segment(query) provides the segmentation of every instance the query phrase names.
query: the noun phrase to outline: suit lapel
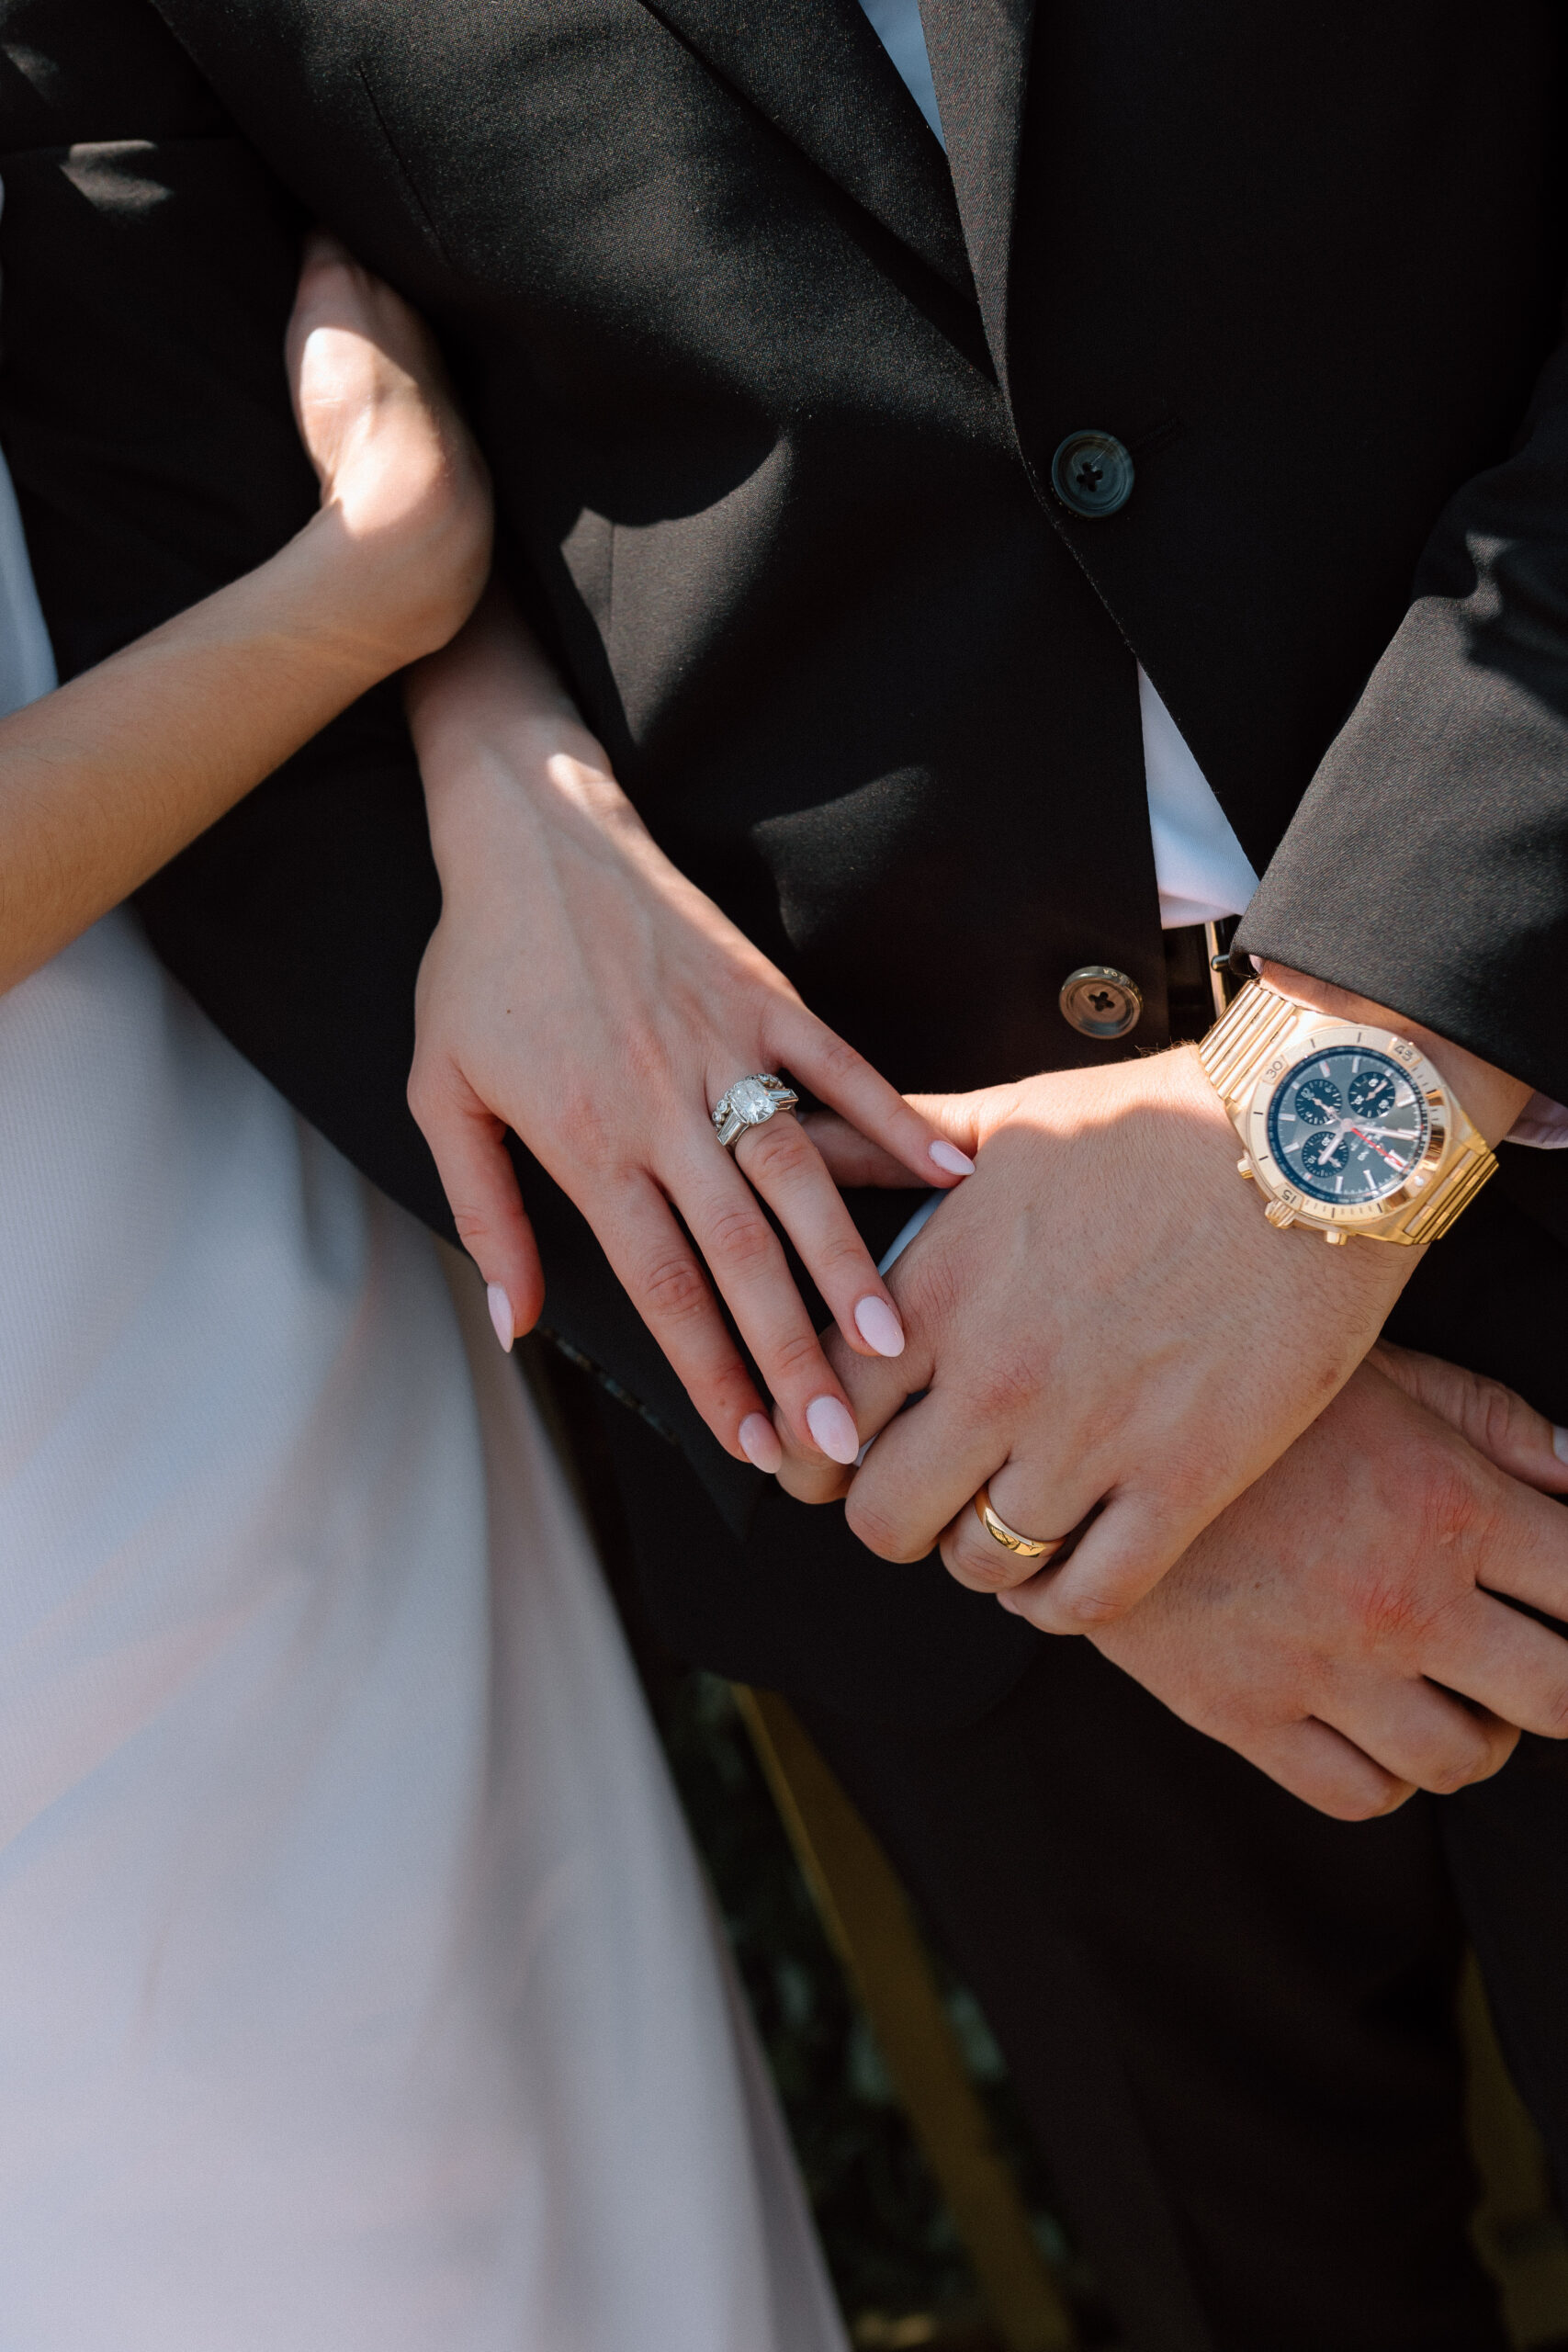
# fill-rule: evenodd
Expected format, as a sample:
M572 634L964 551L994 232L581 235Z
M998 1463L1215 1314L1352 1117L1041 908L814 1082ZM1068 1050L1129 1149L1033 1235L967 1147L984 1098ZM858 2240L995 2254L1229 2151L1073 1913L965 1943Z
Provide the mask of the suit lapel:
M939 146L856 0L643 0L648 6L864 209L953 286L969 294L973 288L953 184Z
M999 379L1006 390L1007 304L1017 180L1035 0L919 0L953 187L988 344Z

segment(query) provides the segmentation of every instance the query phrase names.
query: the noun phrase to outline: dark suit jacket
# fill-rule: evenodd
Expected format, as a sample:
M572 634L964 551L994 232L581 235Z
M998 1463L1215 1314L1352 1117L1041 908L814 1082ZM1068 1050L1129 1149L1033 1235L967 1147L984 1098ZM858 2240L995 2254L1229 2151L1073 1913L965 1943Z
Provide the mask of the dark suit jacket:
M1164 979L1141 760L1134 655L1151 673L1265 879L1241 943L1362 989L1568 1098L1568 370L1554 354L1561 299L1562 16L1543 0L1347 0L1262 15L1232 0L924 0L952 169L852 0L0 0L6 341L0 416L62 663L73 670L265 554L310 512L312 486L289 429L278 348L301 219L320 214L440 326L494 467L509 560L625 781L667 848L899 1085L958 1087L1162 1043ZM413 771L389 692L343 720L144 894L158 947L232 1038L378 1182L435 1224L445 1214L404 1102L412 973L436 903ZM759 1570L705 1600L710 1662L907 1713L962 1713L1006 1686L1033 1637L942 1577L871 1562L831 1515L798 1512L708 1442L570 1207L526 1169L551 1280L547 1318L674 1430ZM1052 451L1084 425L1114 432L1134 455L1134 495L1112 519L1077 518L1050 491ZM1085 961L1132 972L1149 1009L1128 1046L1089 1046L1056 1010L1062 977Z

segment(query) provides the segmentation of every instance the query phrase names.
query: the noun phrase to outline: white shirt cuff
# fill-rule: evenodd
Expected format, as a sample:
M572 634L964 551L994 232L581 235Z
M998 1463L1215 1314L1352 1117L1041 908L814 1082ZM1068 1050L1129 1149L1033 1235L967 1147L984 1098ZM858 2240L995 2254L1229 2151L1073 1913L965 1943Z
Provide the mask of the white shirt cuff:
M1568 1109L1541 1093L1533 1094L1505 1140L1508 1143L1543 1149L1568 1149Z

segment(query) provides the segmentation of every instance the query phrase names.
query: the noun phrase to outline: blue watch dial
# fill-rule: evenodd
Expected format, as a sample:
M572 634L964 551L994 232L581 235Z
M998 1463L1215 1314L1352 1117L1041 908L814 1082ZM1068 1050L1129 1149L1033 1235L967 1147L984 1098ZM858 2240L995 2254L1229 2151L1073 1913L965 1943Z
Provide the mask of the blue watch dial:
M1425 1097L1397 1063L1373 1048L1334 1046L1295 1065L1277 1085L1268 1108L1268 1136L1273 1158L1288 1181L1308 1197L1339 1206L1375 1202L1394 1191L1419 1164L1427 1144L1431 1125Z

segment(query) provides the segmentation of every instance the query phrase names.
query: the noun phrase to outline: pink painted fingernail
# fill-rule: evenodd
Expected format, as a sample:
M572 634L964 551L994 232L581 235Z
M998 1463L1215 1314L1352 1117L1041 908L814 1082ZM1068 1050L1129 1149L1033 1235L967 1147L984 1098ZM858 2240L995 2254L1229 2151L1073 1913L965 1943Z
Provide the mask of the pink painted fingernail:
M1568 1428L1554 1426L1552 1435L1552 1451L1559 1460L1568 1463Z
M907 1342L899 1318L885 1300L875 1295L866 1295L854 1308L854 1321L862 1336L879 1356L891 1359L901 1354Z
M508 1294L501 1284L491 1283L487 1287L487 1296L491 1318L502 1351L512 1352L515 1333L514 1315Z
M782 1464L783 1449L773 1426L765 1415L755 1412L744 1418L738 1433L739 1442L748 1458L756 1468L768 1475L775 1474Z
M928 1154L934 1163L947 1172L966 1177L975 1172L976 1163L968 1156L947 1141L940 1139L931 1143Z
M806 1420L812 1438L825 1455L844 1466L853 1466L857 1457L860 1442L853 1420L844 1406L836 1397L822 1396L812 1400L806 1409Z

